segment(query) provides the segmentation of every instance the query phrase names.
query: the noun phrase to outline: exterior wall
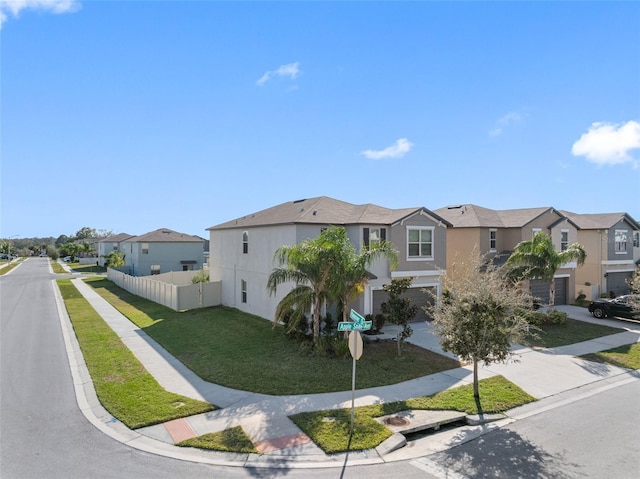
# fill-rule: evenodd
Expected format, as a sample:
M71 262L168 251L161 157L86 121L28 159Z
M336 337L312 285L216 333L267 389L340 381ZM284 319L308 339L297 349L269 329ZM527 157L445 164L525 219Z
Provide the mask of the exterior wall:
M160 265L160 273L175 271L182 271L183 267L181 261L195 261L195 264L188 265L194 270L203 269L204 259L203 243L191 242L178 243L174 242L148 242L148 254L142 254L142 242L132 242L126 241L121 243L123 253L125 254L125 269L130 275L137 276L142 276L151 275L151 265Z
M221 300L223 304L273 321L277 304L292 288L285 284L279 286L272 297L267 289L267 280L273 269L279 265L274 260L274 253L280 246L297 244L297 233L295 225L276 227L255 227L244 230L240 229L210 230L210 281L221 281ZM241 280L247 281L247 303L242 302ZM243 254L243 231L248 231L248 253Z

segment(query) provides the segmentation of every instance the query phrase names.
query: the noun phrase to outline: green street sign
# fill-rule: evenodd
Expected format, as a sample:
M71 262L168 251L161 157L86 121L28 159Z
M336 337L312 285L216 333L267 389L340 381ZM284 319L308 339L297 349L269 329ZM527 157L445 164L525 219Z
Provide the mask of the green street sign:
M365 331L371 329L372 325L372 321L366 321L364 317L352 309L350 313L350 319L354 322L338 322L338 331Z

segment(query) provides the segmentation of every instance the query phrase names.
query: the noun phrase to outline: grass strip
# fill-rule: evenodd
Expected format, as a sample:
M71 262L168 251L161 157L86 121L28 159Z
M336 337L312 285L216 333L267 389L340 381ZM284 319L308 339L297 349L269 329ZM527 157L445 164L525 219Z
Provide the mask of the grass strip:
M72 283L70 279L62 279L57 282L100 402L112 415L128 427L133 429L213 410L215 406L205 402L195 400L164 390L91 306Z
M272 322L231 308L217 307L178 312L131 294L104 278L87 278L86 282L111 304L204 380L236 389L278 395L331 392L351 390L352 358L328 358L324 356L305 353L297 342L286 338L281 328L274 329ZM460 362L410 344L405 344L402 357L397 357L397 344L391 341L376 341L365 344L363 356L358 362L356 385L359 389L392 384L459 367Z
M52 271L56 274L67 274L67 272L64 268L59 262L51 260L50 262L52 269Z
M73 272L80 273L94 274L107 273L107 268L99 266L95 264L67 263L69 267Z
M472 385L465 385L439 392L433 395L406 400L360 407L356 408L354 414L354 435L350 437L351 410L347 409L318 411L298 414L289 418L328 454L334 453L375 448L393 433L373 418L410 410L453 410L476 415L479 411L474 398ZM479 381L479 385L481 409L483 413L499 413L536 400L520 388L500 375Z
M540 330L537 333L538 337L529 337L524 341L524 345L534 347L552 348L581 342L621 332L621 328L616 328L604 325L596 324L578 320L569 319L565 323L559 324L546 324L539 326Z
M579 357L586 360L607 364L623 368L631 369L635 370L640 368L640 343L634 343L603 351L584 355Z
M214 433L210 433L183 441L176 444L177 446L198 448L219 451L243 453L258 453L252 442L241 427L237 426L226 430Z

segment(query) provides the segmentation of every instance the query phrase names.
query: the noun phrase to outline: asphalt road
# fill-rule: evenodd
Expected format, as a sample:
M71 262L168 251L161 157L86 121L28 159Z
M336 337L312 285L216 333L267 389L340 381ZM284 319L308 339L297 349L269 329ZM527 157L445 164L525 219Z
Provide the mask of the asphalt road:
M521 420L448 451L411 461L369 466L322 469L257 469L211 466L170 459L133 449L106 436L89 423L77 406L54 297L53 280L62 276L49 273L48 259L32 258L7 275L0 276L0 478L5 479L56 478L74 479L181 478L331 478L368 479L398 477L405 479L422 478L561 478L635 478L640 470L640 381L635 381Z

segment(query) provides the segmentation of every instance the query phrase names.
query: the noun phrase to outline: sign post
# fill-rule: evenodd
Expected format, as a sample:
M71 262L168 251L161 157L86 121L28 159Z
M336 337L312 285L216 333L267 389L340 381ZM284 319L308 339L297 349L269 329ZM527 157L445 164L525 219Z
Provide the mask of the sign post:
M354 427L355 401L355 389L356 361L361 357L363 350L363 342L359 331L365 331L371 329L372 321L366 321L364 317L352 309L350 312L350 316L351 322L338 322L338 331L350 331L348 339L349 347L353 359L352 374L352 400L351 423L351 435L353 435Z
M363 341L359 331L351 331L348 338L349 348L353 359L352 364L352 400L351 421L350 430L352 436L354 429L355 401L355 388L356 366L356 361L361 357L363 349Z

